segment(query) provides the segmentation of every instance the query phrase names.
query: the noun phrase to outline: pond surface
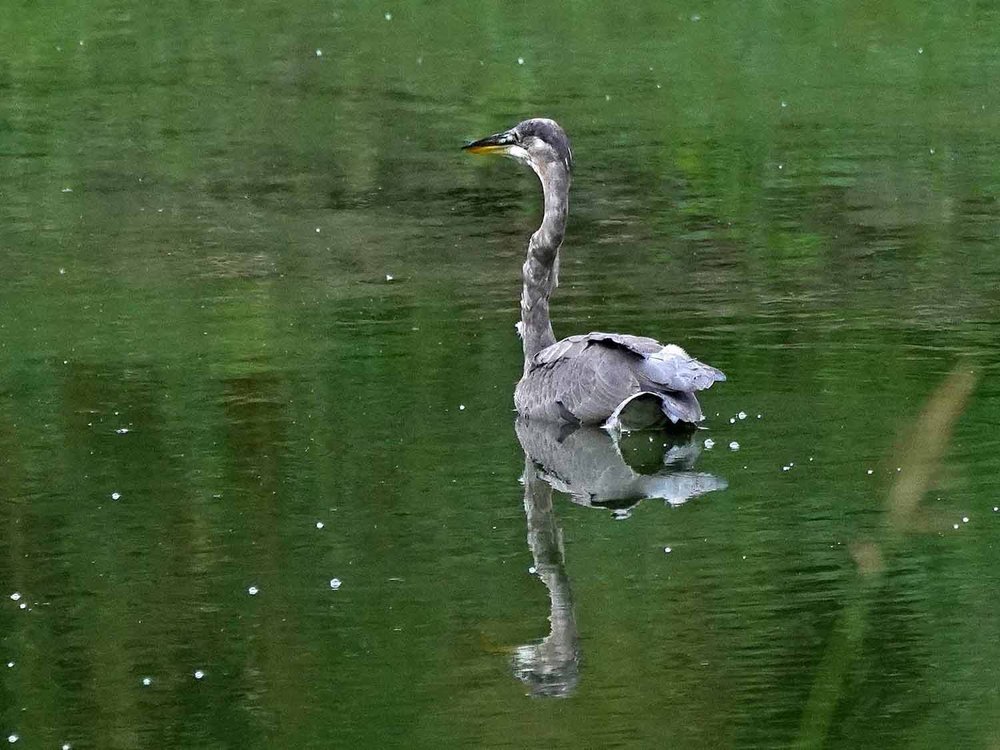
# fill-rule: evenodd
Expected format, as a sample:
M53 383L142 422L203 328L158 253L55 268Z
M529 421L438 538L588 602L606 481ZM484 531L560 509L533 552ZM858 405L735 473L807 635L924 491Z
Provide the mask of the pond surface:
M1000 365L1000 12L990 3L782 4L639 2L609 6L272 2L161 6L110 0L8 7L0 34L0 655L0 733L20 748L620 747L989 747L1000 737L999 583ZM616 448L602 433L544 434L515 425L511 396L522 366L515 324L521 260L541 207L536 179L514 163L463 155L460 145L535 114L558 118L573 139L576 167L571 217L552 314L557 335L612 329L674 341L729 375L702 398L709 428L689 444L659 434L631 435Z

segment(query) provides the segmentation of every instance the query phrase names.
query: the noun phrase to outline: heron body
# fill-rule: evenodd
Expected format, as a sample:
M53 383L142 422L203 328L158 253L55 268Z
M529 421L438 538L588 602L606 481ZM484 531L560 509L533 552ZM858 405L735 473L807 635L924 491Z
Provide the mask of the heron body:
M549 314L549 300L558 283L558 256L565 232L572 165L570 142L561 127L553 120L538 118L521 122L512 128L464 146L473 153L501 153L528 165L537 175L543 187L544 211L541 227L530 237L522 271L521 320L517 327L523 342L524 370L513 397L518 413L529 419L613 427L631 427L639 414L639 427L653 421L695 425L704 419L695 393L725 379L722 372L691 357L679 346L663 344L651 338L623 334L594 332L555 341Z

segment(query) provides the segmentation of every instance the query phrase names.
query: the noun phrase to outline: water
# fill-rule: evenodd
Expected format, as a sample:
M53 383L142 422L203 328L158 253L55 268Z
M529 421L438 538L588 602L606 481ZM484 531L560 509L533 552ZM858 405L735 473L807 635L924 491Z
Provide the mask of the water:
M990 5L799 6L649 3L601 7L256 3L249 6L151 7L117 1L12 9L0 34L0 524L0 661L0 734L25 747L580 747L986 747L996 742L997 494L1000 394L996 386L1000 223L999 15ZM559 118L572 136L577 168L554 323L558 335L605 328L672 339L730 376L702 399L710 426L693 451L635 435L622 445L621 464L597 441L578 466L608 466L653 498L588 502L586 474L528 473L510 405L521 362L514 327L523 244L539 218L536 182L512 163L463 155L460 144L540 113ZM704 491L684 503L681 470ZM921 413L931 426L922 442L910 433ZM964 382L954 368L978 373L963 405Z

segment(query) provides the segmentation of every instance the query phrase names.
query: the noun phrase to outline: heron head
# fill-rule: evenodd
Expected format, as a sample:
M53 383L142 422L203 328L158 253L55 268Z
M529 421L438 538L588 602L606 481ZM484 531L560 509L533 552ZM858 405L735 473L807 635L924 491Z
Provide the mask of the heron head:
M532 118L519 123L508 130L491 135L465 145L463 149L476 154L498 154L510 157L527 165L540 175L554 165L562 166L568 172L572 167L572 155L569 140L562 128L554 120L542 118Z

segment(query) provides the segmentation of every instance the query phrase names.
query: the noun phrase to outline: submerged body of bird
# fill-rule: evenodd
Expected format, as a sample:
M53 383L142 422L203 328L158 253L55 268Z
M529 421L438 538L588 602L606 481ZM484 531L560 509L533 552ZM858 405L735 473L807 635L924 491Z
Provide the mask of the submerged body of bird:
M549 299L558 282L558 253L565 233L573 156L564 130L552 120L537 118L523 121L509 130L467 144L464 148L474 153L498 153L527 164L538 176L543 187L544 209L542 225L530 238L524 267L519 330L523 343L524 368L514 396L516 411L526 418L620 428L637 428L665 421L675 425L697 425L704 418L695 393L725 379L724 373L693 358L678 346L663 344L651 338L623 334L595 332L555 341L549 314Z

